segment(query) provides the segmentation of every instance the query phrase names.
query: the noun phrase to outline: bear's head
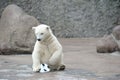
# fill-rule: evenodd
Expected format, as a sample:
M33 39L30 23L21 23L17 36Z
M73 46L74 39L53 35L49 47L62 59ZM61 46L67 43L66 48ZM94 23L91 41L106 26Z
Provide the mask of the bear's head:
M42 41L49 37L52 31L50 30L50 26L43 24L41 24L36 27L32 27L33 31L34 30L36 37L38 41Z

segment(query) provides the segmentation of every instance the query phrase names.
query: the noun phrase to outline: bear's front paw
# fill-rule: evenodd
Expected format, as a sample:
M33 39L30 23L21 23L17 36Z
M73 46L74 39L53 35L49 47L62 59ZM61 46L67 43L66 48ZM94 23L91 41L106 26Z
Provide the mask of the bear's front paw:
M40 68L40 66L36 67L33 67L33 71L35 72L39 72Z

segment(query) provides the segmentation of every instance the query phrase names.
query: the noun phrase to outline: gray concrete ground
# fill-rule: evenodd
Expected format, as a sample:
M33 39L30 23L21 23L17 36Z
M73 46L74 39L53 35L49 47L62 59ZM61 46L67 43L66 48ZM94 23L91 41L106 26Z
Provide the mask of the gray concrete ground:
M98 39L92 38L80 39L76 39L60 39L59 40L63 46L64 52L64 59L66 66L67 67L65 71L60 71L45 73L36 73L32 72L32 67L31 69L32 63L31 55L7 55L9 56L0 55L0 80L120 80L120 57L118 54L117 56L109 54L100 54L96 53L96 48L95 46Z

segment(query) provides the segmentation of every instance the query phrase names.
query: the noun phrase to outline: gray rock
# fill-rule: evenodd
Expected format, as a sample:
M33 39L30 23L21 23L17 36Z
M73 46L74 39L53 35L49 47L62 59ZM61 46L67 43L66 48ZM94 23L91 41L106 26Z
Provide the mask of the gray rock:
M119 51L120 49L118 46L118 45L113 38L112 35L107 35L105 36L97 42L96 49L97 52L100 53L111 53L117 51Z
M118 0L1 0L0 5L0 12L2 11L5 6L9 4L14 3L18 5L24 9L25 11L31 15L35 16L41 23L44 23L51 26L53 31L54 32L56 36L61 37L68 37L66 38L73 37L101 37L106 34L108 34L107 35L111 33L113 28L120 22L119 20L120 16L120 1Z
M11 54L15 53L13 54L24 53L31 53L35 40L34 33L33 35L32 28L33 26L37 26L39 23L35 18L25 13L21 8L16 5L12 4L12 5L7 6L4 10L1 17L0 24L0 54Z
M111 53L116 51L120 51L120 25L119 25L115 27L112 32L111 35L105 36L97 42L97 44L96 48L98 53Z
M118 41L119 39L120 41L120 25L116 26L113 30L112 33Z

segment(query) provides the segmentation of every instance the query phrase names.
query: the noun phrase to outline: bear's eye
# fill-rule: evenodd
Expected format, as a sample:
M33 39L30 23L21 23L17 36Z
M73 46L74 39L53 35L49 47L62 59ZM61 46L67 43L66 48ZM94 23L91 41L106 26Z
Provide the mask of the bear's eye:
M42 36L44 33L41 33Z

